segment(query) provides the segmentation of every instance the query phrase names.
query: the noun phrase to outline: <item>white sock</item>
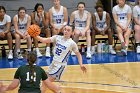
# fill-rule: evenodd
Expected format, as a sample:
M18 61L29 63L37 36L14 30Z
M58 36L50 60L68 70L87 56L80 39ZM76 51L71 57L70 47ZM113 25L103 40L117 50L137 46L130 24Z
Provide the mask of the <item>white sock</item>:
M38 51L39 53L39 48L35 48L37 53Z
M110 46L109 44L109 50L112 50L113 49L111 44Z
M87 47L87 52L90 53L90 46Z
M95 51L95 46L92 46L91 49L93 51Z
M8 51L12 53L13 51L14 50L10 50Z
M46 51L50 51L50 47L46 47Z
M18 54L20 51L20 49L17 49Z
M28 49L28 52L31 52L31 49Z

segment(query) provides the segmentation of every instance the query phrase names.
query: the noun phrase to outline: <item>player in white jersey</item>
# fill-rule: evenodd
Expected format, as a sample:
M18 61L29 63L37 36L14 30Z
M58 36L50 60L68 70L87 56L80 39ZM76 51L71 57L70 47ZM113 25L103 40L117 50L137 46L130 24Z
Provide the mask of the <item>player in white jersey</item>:
M51 8L49 10L50 19L50 23L52 31L52 35L56 35L64 32L62 32L63 30L61 29L63 29L65 25L67 25L68 20L68 16L67 9L66 7L60 5L60 0L53 0L54 2L54 6Z
M129 38L131 33L131 25L130 25L131 23L132 11L130 7L130 5L129 7L126 3L125 5L125 0L118 0L118 5L117 5L113 7L113 12L112 10L114 20L116 24L116 28L119 40L120 40L122 47L121 52L125 54L123 55L127 55L127 50L129 42Z
M46 37L50 37L51 35L51 33L49 29L49 13L44 11L44 7L43 4L39 3L37 3L34 8L34 12L32 12L31 16L31 20L32 24L38 24L36 25L40 26L41 30L41 34L42 33L46 34ZM39 50L38 45L38 41L37 40L33 38L34 40L35 47L37 54L38 57L41 57L42 55ZM50 44L46 44L46 52L45 56L48 57L50 57Z
M134 28L135 32L136 46L137 44L136 52L139 53L140 53L140 0L138 0L138 4L133 8L133 15L135 24Z
M90 28L90 24L91 16L90 12L86 11L85 8L85 3L83 2L79 2L77 6L78 8L78 10L77 10L73 12L72 12L70 20L70 22L71 26L74 22L74 28L75 26L74 33L74 40L77 44L79 40L79 38L80 36L85 37L86 37L87 45L87 56L85 57L90 58L91 58L91 53L90 49L91 45L91 41ZM72 55L74 54L73 52Z
M27 30L27 29L31 24L31 17L27 14L26 13L26 9L24 7L20 7L18 10L18 14L13 17L15 18L13 18L15 33L14 31L15 38L16 48L16 52L17 58L22 59L23 58L20 52L21 37L22 38L27 40L27 44L28 52L32 51L31 50L31 45L32 43L30 35L28 35Z
M5 39L6 38L8 42L9 49L10 51L9 52L8 59L13 59L13 55L12 46L12 38L10 30L12 29L10 29L11 27L11 17L10 16L6 14L6 10L5 10L4 6L0 6L0 39Z
M55 47L54 48L55 52L54 50L54 55L53 60L50 66L49 67L48 71L49 77L48 79L52 82L56 81L54 80L59 80L67 64L68 59L71 52L74 51L77 56L81 69L84 72L86 72L86 68L83 64L82 61L82 57L78 49L78 47L76 43L70 38L72 34L72 28L69 26L65 26L64 29L63 34L64 34L63 36L57 35L55 35L49 38L43 38L39 36L35 37L35 38L44 43L51 43L51 42L53 43ZM45 93L45 86L43 86L42 91L42 93Z
M96 11L93 15L92 18L92 27L93 29L91 37L92 37L91 47L92 45L91 49L91 53L94 54L95 52L95 36L98 34L103 35L107 34L108 35L109 47L109 52L112 54L116 54L116 53L112 47L113 41L112 32L110 26L110 16L108 12L107 14L107 12L103 10L103 6L99 5L98 5L95 7Z

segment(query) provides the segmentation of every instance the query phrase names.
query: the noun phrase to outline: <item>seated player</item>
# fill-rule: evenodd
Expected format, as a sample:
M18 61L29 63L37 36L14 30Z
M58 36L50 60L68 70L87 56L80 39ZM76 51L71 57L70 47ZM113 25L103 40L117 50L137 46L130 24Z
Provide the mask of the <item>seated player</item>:
M96 11L93 15L92 18L92 29L93 27L92 36L91 34L92 39L91 46L92 46L91 51L93 55L95 52L95 36L98 35L103 35L107 34L108 35L109 47L109 52L112 54L116 54L116 53L112 47L113 41L112 32L110 26L110 17L109 13L108 13L105 11L104 11L102 6L100 5L99 5L95 7Z

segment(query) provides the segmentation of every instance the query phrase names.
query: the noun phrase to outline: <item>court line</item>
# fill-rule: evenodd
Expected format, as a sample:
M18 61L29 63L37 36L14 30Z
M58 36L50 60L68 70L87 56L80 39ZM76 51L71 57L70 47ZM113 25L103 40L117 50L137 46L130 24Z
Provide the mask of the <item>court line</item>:
M139 89L140 89L140 87L135 87L123 85L115 84L109 84L101 83L89 82L75 82L63 81L54 81L56 82L65 83L69 83L82 84L94 84L98 85L111 86L116 86L128 88Z
M104 84L106 83L102 83L88 82L73 82L65 81L59 80L61 81L56 81L54 82L65 83L63 84L69 83L82 84L93 84L97 85L110 86L117 86L126 88L139 89L140 89L139 85L138 87L126 86L126 85L112 84L106 84L108 83ZM11 80L0 80L1 82L6 81L13 81Z

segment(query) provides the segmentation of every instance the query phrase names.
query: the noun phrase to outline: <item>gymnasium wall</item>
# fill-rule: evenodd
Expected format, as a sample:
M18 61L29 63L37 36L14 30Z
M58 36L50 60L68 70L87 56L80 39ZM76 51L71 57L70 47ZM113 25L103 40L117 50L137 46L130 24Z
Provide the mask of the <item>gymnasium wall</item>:
M11 16L12 17L16 14L19 7L22 6L26 8L27 9L27 13L30 14L33 10L36 3L42 3L44 6L46 11L48 11L49 8L52 7L53 3L53 0L0 0L0 5L6 6L5 7L7 11L7 14ZM95 8L96 2L98 0L61 0L61 5L66 6L68 8L68 12L70 16L71 12L75 10L77 6L77 3L81 1L86 3L86 9L91 12L93 12L91 13L95 12L94 6Z

